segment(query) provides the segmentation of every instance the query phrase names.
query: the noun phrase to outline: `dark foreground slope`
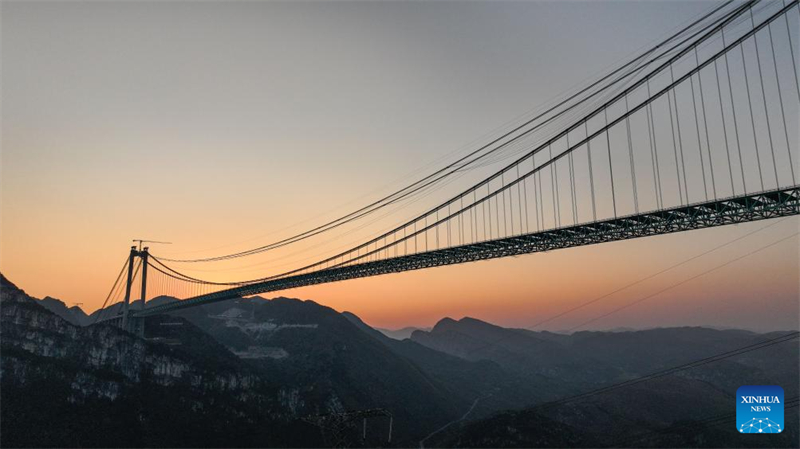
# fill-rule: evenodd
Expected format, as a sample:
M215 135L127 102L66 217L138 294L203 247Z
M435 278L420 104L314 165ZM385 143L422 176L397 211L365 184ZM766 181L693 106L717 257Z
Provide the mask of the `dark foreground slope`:
M4 447L167 447L320 445L320 433L298 419L285 392L264 382L255 371L202 332L187 326L184 332L190 333L196 348L203 347L202 354L193 353L192 348L176 348L147 342L110 326L77 327L42 307L6 279L0 277L2 362L1 367L0 443Z
M694 387L686 387L682 379L667 379L657 387L639 385L624 393L625 397L599 398L577 404L502 412L486 419L471 422L443 435L436 445L446 447L507 447L511 448L558 447L635 447L786 448L798 447L798 411L796 407L785 411L786 432L778 434L745 435L737 433L733 397L725 397L725 405L709 406L706 391L701 388L694 391L703 395L699 397L685 397ZM693 408L697 402L707 402L700 408L704 414L688 413L693 418L680 418L680 413L676 413L678 399L684 401L684 408ZM666 394L673 394L679 398L665 399ZM660 407L668 408L663 412L659 411Z
M678 328L623 332L583 332L567 335L504 328L473 319L443 320L429 332L415 332L411 339L397 340L380 333L349 312L340 313L309 300L248 298L206 306L146 319L146 340L109 326L79 327L46 309L1 277L0 446L147 447L389 446L464 447L678 447L797 446L797 426L788 426L785 434L759 439L734 433L731 416L736 388L749 384L783 385L787 398L798 396L798 340L572 402L562 399L780 335L695 328ZM392 441L388 442L388 419L377 418L369 420L366 440L361 439L361 419L348 427L330 426L332 416L378 408L394 415ZM787 425L797 418L795 409L787 413ZM328 418L324 427L318 427L320 415ZM163 296L155 302L175 301Z
M110 326L77 327L47 310L3 278L2 291L2 446L288 446L320 446L333 443L330 431L306 424L305 420L328 414L379 408L394 415L392 444L412 445L429 432L460 415L472 399L449 382L358 328L345 316L313 302L279 298L271 301L255 298L188 310L174 315L146 319L146 341ZM387 444L388 421L371 420L369 438L362 441L355 429L347 429L349 445ZM482 367L482 363L462 361L462 365Z

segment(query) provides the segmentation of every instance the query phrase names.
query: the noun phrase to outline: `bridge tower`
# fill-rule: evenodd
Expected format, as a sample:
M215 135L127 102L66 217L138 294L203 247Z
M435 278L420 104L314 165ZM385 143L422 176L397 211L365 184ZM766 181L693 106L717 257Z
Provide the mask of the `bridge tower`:
M141 265L142 273L140 295L141 302L139 310L144 310L145 306L147 281L147 273L149 253L149 247L141 247L141 240L138 248L132 245L130 252L128 263L128 267L126 289L123 306L121 327L126 330L144 336L144 317L136 318L130 316L130 298L134 275L134 270L135 260L137 257L141 259Z

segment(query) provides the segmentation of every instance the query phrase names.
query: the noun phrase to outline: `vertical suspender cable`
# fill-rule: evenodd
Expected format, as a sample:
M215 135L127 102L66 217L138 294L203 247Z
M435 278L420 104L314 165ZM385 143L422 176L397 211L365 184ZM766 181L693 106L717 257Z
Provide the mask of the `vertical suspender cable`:
M683 151L681 127L679 117L679 109L677 97L677 90L678 86L675 86L672 90L673 101L675 108L675 119L677 127L678 145L683 176L684 194L687 204L690 204L687 181L687 176L684 153ZM671 64L670 69L670 77L673 83L674 81L673 66ZM691 84L691 77L689 81Z
M723 100L721 92L721 83L719 77L717 60L714 60L714 68L718 90L719 102L723 128L723 132L729 172L732 194L735 195L735 189L733 180L729 144L727 133L727 129L723 104ZM738 128L736 124L735 108L731 90L732 107L734 123L734 126L737 130L737 143L738 141ZM747 192L745 177L742 177L744 192ZM725 56L727 56L726 52Z
M781 184L778 178L777 163L775 158L775 154L770 122L768 106L764 86L763 75L760 58L760 52L758 44L757 33L753 35L756 54L759 79L764 107L768 136L772 158L775 178L776 182L776 188ZM752 10L751 8L750 13L752 28L755 29L755 24Z
M800 81L798 81L798 76L797 67L795 59L793 41L791 34L789 23L788 14L784 14L784 16L788 38L790 52L792 61L792 65L794 72L794 77L796 88L796 92L798 96L798 101L800 104ZM784 0L783 4L785 5L785 0Z
M648 103L647 107L648 109L650 120L650 127L652 130L652 139L653 160L655 165L654 172L654 181L656 185L657 197L656 196L658 208L661 209L664 207L662 189L660 175L660 170L657 146L657 139L654 113L652 107L652 103ZM651 96L650 84L649 79L646 82L648 98L652 97Z
M554 227L558 227L560 221L557 216L556 187L554 169L554 164L550 164L551 184L551 192L553 204L553 213ZM548 147L549 157L552 161L552 143Z
M558 162L556 159L556 163L551 164L551 170L553 170L555 174L554 180L555 184L555 192L557 216L557 226L561 228L560 197L559 192L558 169ZM552 157L552 151L551 153L551 159Z
M508 227L506 223L506 191L509 190L505 188L504 174L501 175L502 187L501 185L502 193L503 207L504 225L506 236L514 235L513 226L514 221L513 217L513 213L512 196L510 191L508 191L509 203L509 207L511 230L511 234L508 233Z
M711 149L706 112L703 87L702 82L702 71L698 71L698 80L700 93L701 107L706 138L709 161L709 169L711 176L712 191L714 199L717 199L717 195L715 181L715 177L713 167L713 159ZM699 66L699 58L696 46L694 50L697 68Z
M758 136L756 131L754 115L752 104L751 95L749 87L749 81L746 60L744 52L744 42L740 47L744 72L746 91L753 134L754 140L754 145L761 188L762 192L765 189L764 185L762 169L759 150L758 147Z
M605 131L607 143L609 165L610 179L611 183L612 201L613 211L615 220L617 217L617 212L615 194L613 175L613 165L611 155L611 148L609 131L608 127L607 108L604 109L605 127Z
M701 139L700 132L699 119L696 102L695 92L693 79L690 78L689 83L690 81L693 110L695 122L698 147L698 153L700 158L702 177L703 181L704 195L706 202L708 199L708 191L705 173L705 165L703 156ZM701 73L698 72L698 78Z
M543 209L540 204L541 192L542 189L541 184L541 175L537 170L534 173L534 188L535 212L537 231L540 231L543 225L540 222L540 216L543 215ZM535 156L531 156L532 166L534 170L535 170ZM541 220L543 223L543 216Z
M521 192L520 187L518 183L518 193L520 204L520 216L522 217L522 205L524 202L524 217L525 215L524 224L525 234L529 233L529 216L528 207L527 184L527 177L523 182L523 187ZM517 178L521 177L520 176L519 171L519 165L516 166ZM522 234L523 225L523 221L520 217L520 229ZM523 195L523 191L524 193L524 198Z
M637 187L633 149L632 139L629 116L626 116L626 121L627 143L628 148L631 173L631 178L633 193L634 209L637 214L639 213L639 208ZM628 96L625 94L625 99L626 115L629 111Z
M778 90L778 96L782 119L784 128L784 132L789 160L789 164L793 185L797 184L796 182L790 144L788 133L788 129L786 121L784 105L782 97L782 93L780 79L775 53L772 29L772 25L771 23L767 26L769 33L769 39L771 50L773 65L775 71Z
M677 148L678 144L678 140L675 133L675 129L672 96L668 91L667 96L670 116L671 134L673 145L673 149L676 173L676 185L679 195L680 204L684 205L683 192L680 185L681 181L680 174L680 168L678 158L678 152ZM672 67L670 64L670 73L672 73Z
M459 244L464 244L463 219L463 214L459 214L458 216L459 222ZM460 200L460 209L462 210L464 209L463 204L463 196ZM416 233L416 228L415 231Z
M570 177L570 188L571 208L571 212L573 219L573 224L577 224L576 201L575 193L574 174L573 151L569 151L568 156L568 169ZM569 150L569 133L566 136L567 149Z
M728 54L726 51L724 58L725 67L731 101L734 128L737 144L737 150L740 162L740 167L743 184L743 192L747 194L747 190L745 182L744 165L741 149L740 135L738 128L738 122L735 110L735 104L731 79L730 70L728 59ZM726 46L725 32L724 27L721 31L722 42L723 46ZM729 167L731 178L731 182L733 183L732 172ZM743 49L743 41L740 45L740 49ZM742 52L743 60L744 64L744 55ZM745 79L746 77L746 71L745 73ZM729 165L730 167L730 159L729 161Z
M487 239L487 228L488 230L487 221L487 217L489 216L490 212L490 210L488 215L487 212L487 201L483 201L483 226L484 240L487 240L491 238L489 233L489 237ZM487 188L488 190L488 185Z
M587 159L588 165L590 186L591 198L592 211L593 221L597 221L596 206L595 194L593 172L592 160L591 155L591 140L587 140ZM588 139L589 134L588 131L588 121L584 121L585 128L585 132Z

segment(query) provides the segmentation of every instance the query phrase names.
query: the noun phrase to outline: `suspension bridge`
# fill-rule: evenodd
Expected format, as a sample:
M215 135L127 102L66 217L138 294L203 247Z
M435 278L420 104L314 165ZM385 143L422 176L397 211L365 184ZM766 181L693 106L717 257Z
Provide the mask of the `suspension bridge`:
M797 125L800 121L800 87L796 59L798 1L766 1L724 2L662 41L568 95L539 114L489 139L487 143L407 186L346 215L290 237L248 250L204 258L184 259L162 257L143 246L132 247L97 319L141 330L143 317L257 294L351 279L720 226L800 214L800 197ZM301 241L330 239L333 231L360 224L388 207L436 192L443 182L459 174L510 153L514 160L458 194L347 249L320 256L315 261L253 279L219 282L188 275L181 267L227 261L290 248ZM179 301L147 305L146 299L168 294ZM134 311L130 298L142 299Z

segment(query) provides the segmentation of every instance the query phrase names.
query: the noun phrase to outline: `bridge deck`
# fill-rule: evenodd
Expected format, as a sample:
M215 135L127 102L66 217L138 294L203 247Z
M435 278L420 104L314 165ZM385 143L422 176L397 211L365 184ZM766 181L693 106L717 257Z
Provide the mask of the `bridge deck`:
M800 186L785 188L733 197L622 217L466 245L317 271L311 273L295 275L237 287L137 311L132 311L133 316L142 317L257 294L344 280L496 258L526 254L614 241L727 225L800 214Z

